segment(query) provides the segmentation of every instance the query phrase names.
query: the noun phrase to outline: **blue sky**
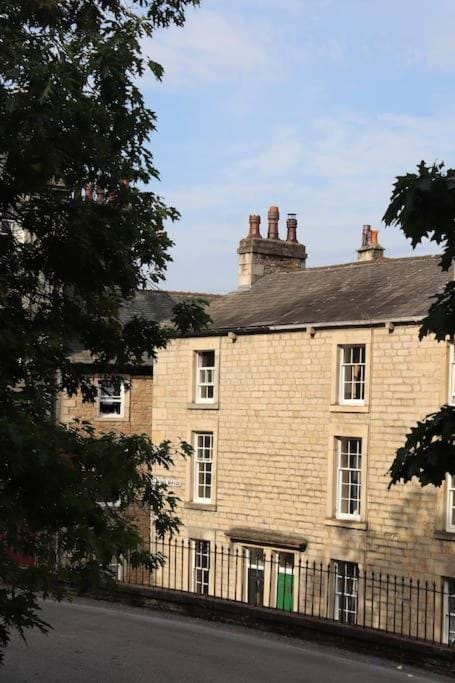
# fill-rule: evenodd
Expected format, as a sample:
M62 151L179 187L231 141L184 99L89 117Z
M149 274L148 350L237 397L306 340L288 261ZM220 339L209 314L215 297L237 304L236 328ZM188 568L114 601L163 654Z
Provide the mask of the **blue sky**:
M298 239L307 246L309 266L353 261L361 238L361 227L365 222L380 229L380 241L389 256L408 256L413 251L397 228L385 228L381 222L396 175L411 171L421 159L455 165L455 0L296 0L202 0L200 8L188 11L185 28L162 31L143 46L148 55L165 66L164 82L156 83L148 76L142 84L147 103L158 115L158 131L150 141L162 182L151 187L182 213L180 223L168 226L175 245L165 287L182 290L224 292L236 289L238 241L247 234L249 213L260 213L264 228L269 204L280 206L282 235L287 211L299 214ZM436 247L425 245L414 253L434 253Z

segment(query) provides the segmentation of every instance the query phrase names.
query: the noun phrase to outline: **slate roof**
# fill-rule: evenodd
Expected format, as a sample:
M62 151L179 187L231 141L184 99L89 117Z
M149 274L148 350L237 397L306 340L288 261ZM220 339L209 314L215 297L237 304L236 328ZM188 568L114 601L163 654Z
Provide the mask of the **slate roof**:
M192 292L161 291L157 290L140 290L136 294L133 300L124 304L120 311L119 315L120 319L123 323L128 321L135 315L143 316L148 320L153 320L162 323L171 322L173 308L175 304L183 300L191 298L203 299L210 302L222 295ZM73 362L78 363L88 364L92 362L92 358L89 352L78 342L74 342L72 349L72 358ZM150 365L152 361L146 360L143 365Z
M149 320L153 320L159 322L167 322L171 321L173 308L175 304L189 298L199 298L210 302L220 297L221 295L210 294L206 293L171 291L145 290L139 290L132 301L127 303L120 312L120 318L124 322L136 315L142 316Z
M212 300L209 310L213 323L213 329L219 330L313 323L335 323L420 317L426 314L431 303L431 297L443 288L450 277L439 268L440 256L417 257L390 259L386 258L376 262L358 262L332 266L318 267L287 273L276 273L263 277L248 290L229 294Z

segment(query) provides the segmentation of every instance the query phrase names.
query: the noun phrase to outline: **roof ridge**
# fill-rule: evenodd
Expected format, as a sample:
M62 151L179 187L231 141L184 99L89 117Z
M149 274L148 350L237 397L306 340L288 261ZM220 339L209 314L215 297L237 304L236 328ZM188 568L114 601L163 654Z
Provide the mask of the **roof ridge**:
M402 257L384 257L383 259L376 261L355 261L344 263L323 265L306 267L302 269L289 271L280 271L278 270L265 277L300 274L304 272L320 270L332 270L340 268L357 267L381 266L385 263L394 263L398 262L420 260L441 258L441 254L431 254L427 255L423 255ZM257 281L259 282L265 278Z
M201 292L197 292L178 290L171 290L161 289L147 288L149 289L138 290L138 293L143 292L155 292L160 294L175 295L179 295L208 296L215 297L222 296L222 294L218 293Z

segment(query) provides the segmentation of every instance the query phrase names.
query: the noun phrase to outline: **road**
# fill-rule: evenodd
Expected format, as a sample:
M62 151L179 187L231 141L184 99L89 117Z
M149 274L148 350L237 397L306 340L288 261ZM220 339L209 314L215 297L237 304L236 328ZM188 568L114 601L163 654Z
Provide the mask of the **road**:
M1 683L140 683L144 682L189 683L297 682L338 683L350 682L381 683L423 683L452 680L385 661L243 628L201 621L170 614L165 614L79 599L73 603L46 603L43 609L43 617L54 625L55 630L47 635L31 631L27 646L16 636L6 652L5 667L0 672Z

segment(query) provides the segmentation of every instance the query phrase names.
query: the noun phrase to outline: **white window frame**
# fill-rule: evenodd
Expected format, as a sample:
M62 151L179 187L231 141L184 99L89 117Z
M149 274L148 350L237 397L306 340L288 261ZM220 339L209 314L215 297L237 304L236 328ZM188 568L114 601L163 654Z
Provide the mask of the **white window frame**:
M338 392L338 400L340 405L357 405L361 406L365 405L366 385L366 344L343 344L339 346L339 374L338 379L339 383ZM346 373L347 369L356 365L360 366L363 370L361 370L361 379L357 381L350 381L353 386L358 382L362 388L362 398L358 399L349 399L345 398L344 393ZM363 362L357 363L351 362L345 362L345 351L354 349L355 348L361 348L363 351Z
M355 520L360 522L362 510L362 471L363 445L363 439L360 437L337 437L336 488L336 492L335 511L337 519ZM354 513L347 513L342 511L342 500L349 500L357 501L357 511ZM343 485L347 484L349 487L354 486L358 487L358 498L343 498ZM357 456L358 460L357 467L346 467L342 466L342 455L346 455L348 459L352 456ZM351 451L349 444L354 441L359 443L359 447L357 451ZM357 482L355 482L355 476L357 476ZM346 483L346 473L348 478Z
M211 503L213 499L213 486L214 460L213 456L214 444L213 432L193 432L193 458L194 462L193 473L193 501L197 503ZM204 482L202 485L204 489L209 489L210 496L199 496L200 474ZM208 446L205 442L208 441Z
M109 566L110 571L111 570L113 578L118 581L123 581L124 577L124 564L122 560L118 560L117 558L113 557Z
M448 405L455 405L455 343L451 343L449 349L449 361L448 396Z
M358 619L359 599L359 568L357 563L338 560L334 562L334 619L342 623L351 624L356 624ZM350 615L354 615L354 620L351 620Z
M449 595L453 596L455 601L455 578L446 578L443 582L443 639L445 643L450 645L455 646L455 612L449 612Z
M452 520L455 516L455 475L446 474L446 529L447 531L455 533L455 523L452 522Z
M193 539L192 543L193 573L192 571L193 583L193 591L198 594L203 595L208 595L210 590L210 564L211 544L209 540Z
M120 508L121 504L121 499L116 499L118 500L107 502L98 502L97 504L101 507L113 508L114 509Z
M98 379L98 419L117 420L125 417L125 384L123 378L118 378L120 385L120 393L117 395L103 399L102 392L104 384L112 384L111 380ZM105 402L112 405L120 405L120 412L110 414L101 412L101 403Z
M215 365L216 367L215 351L210 349L196 351L196 395L195 399L196 403L202 403L209 404L215 402ZM201 360L206 353L213 353L213 366L201 366ZM202 396L203 393L203 389L207 389L207 394L210 387L212 390L212 397L206 397ZM211 381L207 381L207 375L211 372Z

